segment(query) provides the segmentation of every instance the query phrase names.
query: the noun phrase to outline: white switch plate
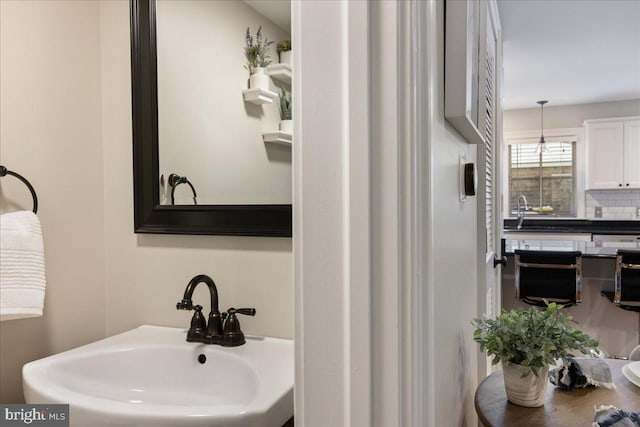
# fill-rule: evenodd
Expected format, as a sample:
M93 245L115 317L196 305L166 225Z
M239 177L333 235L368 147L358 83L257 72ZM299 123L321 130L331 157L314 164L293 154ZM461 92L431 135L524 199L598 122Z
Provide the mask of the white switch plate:
M594 208L594 217L597 218L602 218L602 207L598 207L600 206Z

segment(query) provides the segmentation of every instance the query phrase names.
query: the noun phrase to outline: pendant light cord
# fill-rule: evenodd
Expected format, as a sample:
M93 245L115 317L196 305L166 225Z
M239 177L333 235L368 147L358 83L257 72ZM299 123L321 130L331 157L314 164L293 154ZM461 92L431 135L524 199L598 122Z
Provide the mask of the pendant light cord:
M541 135L539 143L542 144L544 144L545 143L543 130L544 130L543 112L544 104L545 104L549 101L543 100L537 101L537 103L541 105Z
M544 104L541 104L541 143L544 143L544 135L543 131L544 127L543 116L544 118L543 112Z
M536 103L541 104L541 135L540 140L538 145L539 151L539 210L542 214L543 200L543 169L542 165L543 155L543 151L548 151L545 145L544 134L543 110L544 106L548 101L546 100L541 100Z

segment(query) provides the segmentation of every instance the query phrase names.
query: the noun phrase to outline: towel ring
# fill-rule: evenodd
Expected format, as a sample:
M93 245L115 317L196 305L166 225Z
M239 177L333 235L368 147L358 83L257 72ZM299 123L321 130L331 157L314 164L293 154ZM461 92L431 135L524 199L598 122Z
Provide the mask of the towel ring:
M9 175L14 176L25 184L29 190L32 196L33 200L33 214L37 213L38 203L37 196L35 190L29 181L18 173L9 170L4 166L0 166L0 177L5 177L3 176Z
M193 196L194 205L197 205L197 196L195 188L186 176L180 176L174 173L171 173L168 178L168 182L172 189L171 192L171 205L175 205L175 190L177 186L184 183L188 184L191 189Z

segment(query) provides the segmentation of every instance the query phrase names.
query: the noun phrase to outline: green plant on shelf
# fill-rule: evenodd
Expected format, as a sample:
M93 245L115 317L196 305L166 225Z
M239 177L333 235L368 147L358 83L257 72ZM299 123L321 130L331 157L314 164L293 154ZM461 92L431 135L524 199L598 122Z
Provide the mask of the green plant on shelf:
M281 120L292 120L292 104L291 93L283 89L280 89L280 112Z
M244 49L245 56L247 60L247 64L245 67L251 75L256 68L265 67L272 63L269 53L269 46L273 44L274 42L262 37L261 26L257 30L255 37L251 36L250 27L247 27L245 39L246 43Z
M292 50L291 49L291 40L290 40L284 39L286 40L281 40L277 45L277 52L279 53Z

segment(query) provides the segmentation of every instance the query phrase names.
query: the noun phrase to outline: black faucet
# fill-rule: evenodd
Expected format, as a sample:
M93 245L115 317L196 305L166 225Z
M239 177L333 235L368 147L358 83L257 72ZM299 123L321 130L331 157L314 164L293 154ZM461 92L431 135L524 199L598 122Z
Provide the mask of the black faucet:
M206 344L217 344L225 346L238 346L245 343L245 339L236 316L236 313L254 316L257 311L253 308L246 308L240 309L230 308L227 313L220 313L219 308L217 287L212 279L206 275L196 275L187 285L182 301L178 302L176 308L180 310L195 310L187 336L187 342L200 342ZM207 323L201 311L203 307L199 305L194 306L192 300L192 296L195 289L201 283L205 283L209 290L211 299L210 304L211 310L209 314ZM223 320L226 320L223 329Z

